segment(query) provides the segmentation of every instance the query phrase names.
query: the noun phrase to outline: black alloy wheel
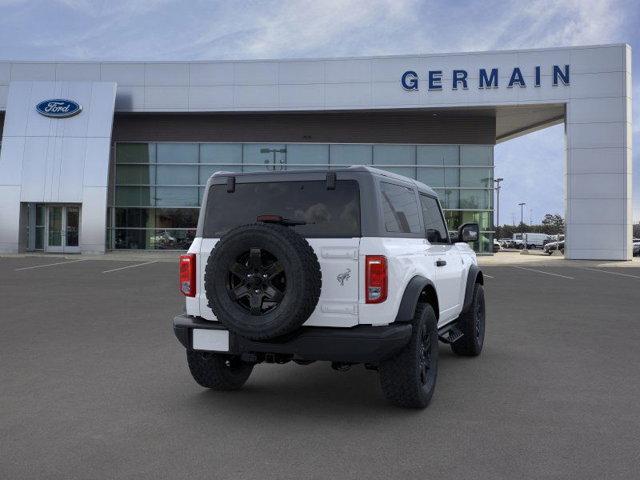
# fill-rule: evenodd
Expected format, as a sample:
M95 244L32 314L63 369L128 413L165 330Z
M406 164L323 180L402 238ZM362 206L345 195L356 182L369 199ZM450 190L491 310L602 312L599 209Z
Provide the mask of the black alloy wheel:
M457 325L463 334L461 338L452 343L451 347L454 353L465 356L476 356L481 353L484 343L485 333L486 307L484 295L484 289L482 284L476 283L473 291L472 302L468 309L460 315Z
M303 325L316 308L322 287L322 275L317 257L309 243L291 228L281 225L258 223L236 227L224 234L216 244L208 258L204 274L204 290L210 308L217 319L233 333L252 340L267 340L291 333Z
M263 249L253 246L249 251L242 253L230 267L228 274L227 290L231 299L246 310L252 315L257 316L266 314L277 308L284 297L286 289L286 277L283 266L274 255Z
M429 371L431 367L432 346L431 342L430 333L425 328L422 332L422 336L419 349L420 349L419 357L420 379L422 385L426 385L429 380Z
M482 343L484 338L485 316L485 302L484 295L480 295L474 303L473 307L474 309L474 330L476 341Z

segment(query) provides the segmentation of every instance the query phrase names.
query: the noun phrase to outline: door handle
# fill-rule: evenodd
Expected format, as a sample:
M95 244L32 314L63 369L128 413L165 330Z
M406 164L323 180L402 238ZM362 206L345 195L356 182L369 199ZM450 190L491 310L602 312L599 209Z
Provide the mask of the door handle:
M445 266L448 263L444 260L437 260L436 262L436 266L439 267Z

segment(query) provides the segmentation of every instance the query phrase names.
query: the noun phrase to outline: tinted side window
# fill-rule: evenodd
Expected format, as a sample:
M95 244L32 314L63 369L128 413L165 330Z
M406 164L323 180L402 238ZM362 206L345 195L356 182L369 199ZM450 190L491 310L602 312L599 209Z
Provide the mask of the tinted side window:
M425 195L420 195L420 199L422 207L425 225L427 240L432 243L449 243L448 233L438 203L436 199Z
M398 233L421 233L421 227L418 212L418 205L416 199L414 190L407 187L389 183L381 182L381 191L385 228L387 232Z

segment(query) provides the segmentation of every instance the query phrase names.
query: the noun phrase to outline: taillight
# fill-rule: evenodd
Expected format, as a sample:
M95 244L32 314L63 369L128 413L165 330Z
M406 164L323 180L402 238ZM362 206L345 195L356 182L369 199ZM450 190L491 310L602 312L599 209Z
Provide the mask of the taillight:
M387 260L385 256L379 256L367 255L365 261L366 267L365 275L366 303L381 303L385 301L387 297L388 276L387 271Z
M196 291L196 254L186 254L180 256L179 265L179 274L180 290L183 295L190 297L195 297Z

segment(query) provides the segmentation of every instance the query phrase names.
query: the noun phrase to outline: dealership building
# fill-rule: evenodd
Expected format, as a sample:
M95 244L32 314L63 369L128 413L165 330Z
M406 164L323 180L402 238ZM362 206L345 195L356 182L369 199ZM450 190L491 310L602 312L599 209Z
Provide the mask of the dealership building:
M0 62L0 252L39 251L65 253L97 253L120 249L186 249L194 236L200 204L208 176L219 170L237 172L328 168L362 163L418 179L437 190L451 231L464 222L479 222L483 236L475 247L482 253L490 252L493 238L494 182L494 145L555 124L565 124L565 179L566 258L631 260L632 184L631 48L625 44L509 51L333 59L185 62Z

